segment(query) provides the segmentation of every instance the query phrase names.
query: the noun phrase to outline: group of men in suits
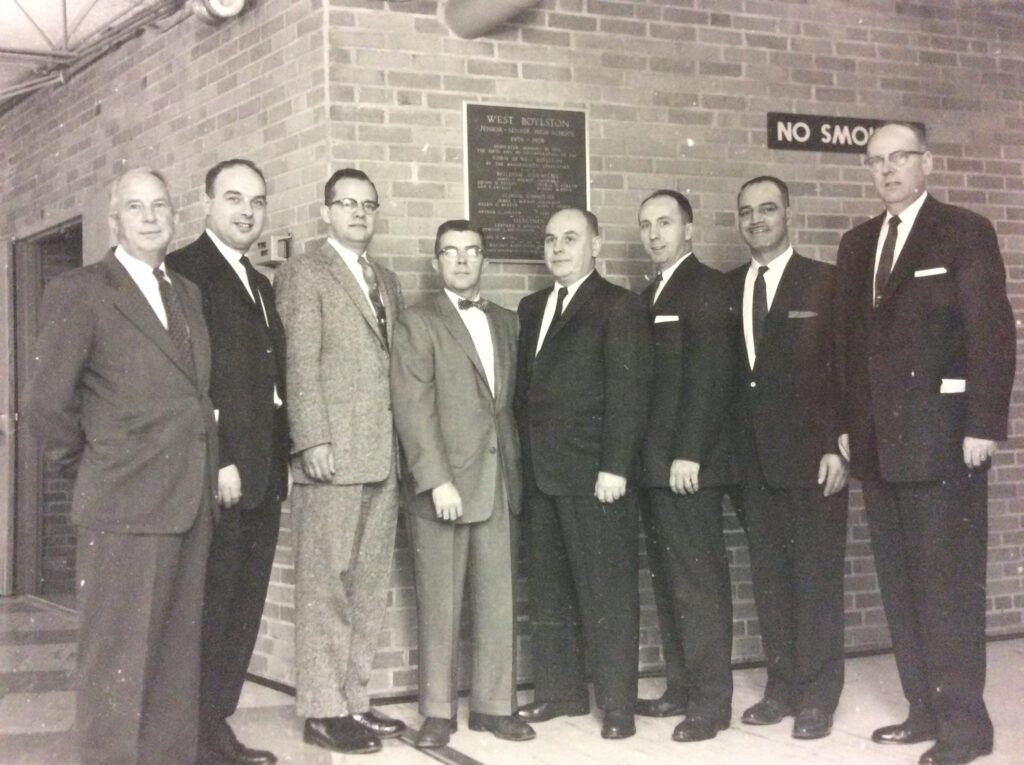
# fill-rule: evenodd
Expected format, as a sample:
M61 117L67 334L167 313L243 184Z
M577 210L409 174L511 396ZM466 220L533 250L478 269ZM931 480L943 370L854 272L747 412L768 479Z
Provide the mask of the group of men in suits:
M469 727L517 742L534 738L532 723L589 712L592 679L605 739L633 736L636 716L682 717L671 738L685 742L711 739L731 724L731 591L720 507L730 488L746 532L767 670L763 698L742 714L744 724L769 726L791 715L796 739L827 737L843 683L843 575L848 467L862 482L878 575L909 717L872 734L879 744L937 743L920 757L923 765L963 764L992 750L993 728L983 703L987 469L1005 429L1014 371L1015 333L996 236L988 220L930 197L924 189L934 161L917 127L893 122L874 131L864 159L887 211L843 235L836 267L800 256L792 247L790 189L772 175L750 179L738 191L736 221L752 260L726 276L697 260L692 202L671 188L651 193L638 208L639 236L657 274L640 296L608 281L595 268L603 244L597 217L583 208L558 209L545 223L543 260L555 283L521 300L517 315L481 297L486 234L469 220L448 220L437 229L432 262L442 288L406 310L396 274L367 257L381 203L372 180L358 169L340 169L326 182L321 215L330 232L322 248L289 258L272 286L245 255L264 228L268 192L261 170L247 159L221 161L206 175L205 232L164 261L175 223L165 178L149 167L127 171L112 186L110 220L117 246L101 262L66 274L47 286L29 421L62 467L77 468L72 517L79 528L80 626L76 715L83 763L274 763L274 754L242 745L230 727L258 631L291 464L296 576L296 703L306 742L343 753L373 753L405 726L371 710L367 687L387 597L402 476L418 601L421 749L444 747L456 729L461 606L468 581L474 621ZM666 663L666 689L659 699L636 699L639 619L637 537L643 522ZM520 530L527 549L534 701L516 709L516 583Z

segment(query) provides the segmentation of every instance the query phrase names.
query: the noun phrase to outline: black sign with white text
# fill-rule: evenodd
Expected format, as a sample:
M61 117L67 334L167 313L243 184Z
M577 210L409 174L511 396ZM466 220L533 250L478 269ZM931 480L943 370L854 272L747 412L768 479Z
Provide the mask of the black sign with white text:
M891 120L768 112L767 117L767 148L840 153L862 153L873 131ZM911 122L924 131L924 123Z

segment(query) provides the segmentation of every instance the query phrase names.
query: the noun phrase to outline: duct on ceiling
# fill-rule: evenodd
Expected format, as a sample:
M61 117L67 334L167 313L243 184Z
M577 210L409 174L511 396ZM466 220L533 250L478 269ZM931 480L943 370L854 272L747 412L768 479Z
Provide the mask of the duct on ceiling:
M471 39L483 36L494 30L518 14L538 4L540 0L448 0L444 10L444 19L452 31L461 38Z

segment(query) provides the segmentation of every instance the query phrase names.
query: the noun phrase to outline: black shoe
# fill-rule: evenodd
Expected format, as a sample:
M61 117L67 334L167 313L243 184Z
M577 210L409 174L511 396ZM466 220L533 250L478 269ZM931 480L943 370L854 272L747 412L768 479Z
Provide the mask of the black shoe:
M793 738L806 740L822 738L830 735L833 720L832 715L818 708L801 709L795 716L792 734Z
M875 743L886 744L913 744L936 739L938 734L937 726L932 723L911 717L903 723L881 727L873 732L871 738Z
M631 712L626 712L607 710L604 714L602 725L601 734L602 738L612 740L628 738L634 735L636 731L634 716Z
M919 765L963 765L992 752L992 743L986 745L968 744L944 744L939 742L921 756L919 760Z
M365 727L350 716L343 717L307 718L304 726L303 739L305 743L319 746L334 751L352 754L379 752L382 746L377 734Z
M519 719L530 723L547 721L562 716L582 716L589 713L589 701L540 701L522 706L517 710L516 715Z
M729 717L717 719L710 717L698 715L689 716L682 722L677 725L672 734L672 740L682 742L695 742L713 739L719 731L726 730L729 726Z
M667 692L657 699L637 699L635 707L635 713L640 716L660 718L685 715L687 704L685 700L679 701L672 697L671 698Z
M442 748L448 745L451 734L457 731L457 720L432 717L427 717L416 736L415 743L416 748L423 749L429 749Z
M361 725L374 733L381 738L389 738L397 736L406 728L404 722L384 717L377 714L372 709L366 712L349 715Z
M271 765L277 762L276 756L271 751L252 749L247 747L238 740L233 731L226 721L220 721L214 728L212 733L206 736L201 746L202 755L201 760L207 762L229 763L235 765Z
M791 708L782 702L771 698L765 697L744 711L741 719L743 724L754 725L771 725L779 723L787 716L793 713Z
M468 725L470 730L489 732L501 739L512 741L525 741L534 739L537 735L531 726L515 715L492 715L474 712L470 712Z

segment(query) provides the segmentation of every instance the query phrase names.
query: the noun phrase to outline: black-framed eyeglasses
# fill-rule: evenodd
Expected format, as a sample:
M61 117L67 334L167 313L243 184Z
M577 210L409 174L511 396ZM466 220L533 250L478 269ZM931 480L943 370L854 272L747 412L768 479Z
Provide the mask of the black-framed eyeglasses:
M460 256L464 256L467 261L475 261L481 259L484 255L484 251L482 247L473 245L462 249L452 246L445 247L438 251L437 256L450 261L457 261Z
M364 213L369 214L374 214L378 211L380 206L377 201L365 200L361 202L352 198L344 198L342 199L336 199L330 203L330 206L339 205L344 211L349 213L354 212L357 208L361 207Z
M887 158L890 165L897 168L904 166L911 155L923 155L926 151L918 150L897 150L889 153L887 157L877 155L865 156L864 161L865 166L874 171L881 170Z

